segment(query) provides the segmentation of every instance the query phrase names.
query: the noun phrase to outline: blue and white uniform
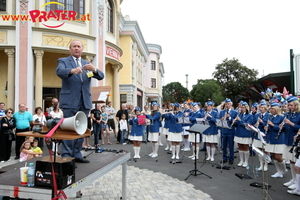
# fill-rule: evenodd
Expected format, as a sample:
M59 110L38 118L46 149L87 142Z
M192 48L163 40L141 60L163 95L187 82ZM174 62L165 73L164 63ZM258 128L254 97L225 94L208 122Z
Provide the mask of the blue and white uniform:
M221 111L218 118L221 119L228 114L229 114L230 117L226 117L225 119L228 127L231 127L231 129L227 128L221 128L221 135L223 151L223 160L228 161L226 160L233 161L234 161L234 141L235 127L231 126L233 121L236 117L238 113L235 110L231 109L225 109ZM229 158L227 155L227 145L229 148ZM226 99L225 102L231 102L231 100L230 99Z
M152 157L157 157L158 155L158 143L159 131L161 124L160 120L161 118L161 113L156 109L158 109L158 105L155 101L154 103L153 101L152 106L154 109L151 113L151 115L146 115L146 117L152 121L151 125L149 125L149 131L148 140L152 142L152 148L153 152L148 155Z

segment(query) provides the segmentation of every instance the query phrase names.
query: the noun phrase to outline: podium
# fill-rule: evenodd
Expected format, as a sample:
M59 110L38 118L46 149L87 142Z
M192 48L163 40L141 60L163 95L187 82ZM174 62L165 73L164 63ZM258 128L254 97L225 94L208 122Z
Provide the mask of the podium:
M91 133L89 129L86 129L85 133L81 135L76 133L74 130L56 129L55 131L50 138L52 139L55 144L54 158L52 162L52 160L51 154L50 156L50 159L51 167L48 167L53 170L56 174L57 173L54 169L56 164L56 144L62 140L72 140L82 138L89 136L90 136ZM23 132L17 133L17 136L29 136L41 138L46 138L46 135L48 134L42 134L38 132L28 131L27 132ZM52 183L55 182L56 182L56 176L49 176L51 181L52 189L52 198L56 197L58 196L55 196L60 194L56 192L58 188ZM49 153L51 152L51 141L46 142ZM41 133L42 132L47 132L49 131L47 127L43 125ZM74 180L72 179L74 182L75 178L75 170L74 172ZM74 162L73 160L73 164L75 164Z
M195 144L194 152L195 156L196 156L196 144L197 134L202 134L206 129L210 127L209 125L197 124L194 125L189 128L191 129L185 130L189 132L195 133L195 141L194 146ZM212 177L202 172L197 169L197 162L198 158L196 157L195 158L194 163L194 169L189 171L189 174L185 180L186 180L192 175L196 176L199 175L204 175L212 179Z

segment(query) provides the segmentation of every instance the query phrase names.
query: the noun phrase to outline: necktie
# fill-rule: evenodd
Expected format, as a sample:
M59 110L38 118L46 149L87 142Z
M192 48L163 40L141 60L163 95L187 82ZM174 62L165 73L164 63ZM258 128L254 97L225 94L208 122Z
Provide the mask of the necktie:
M81 67L80 62L79 64L79 59L77 57L76 61L77 67ZM82 77L82 73L79 74L81 81L82 82L83 81Z

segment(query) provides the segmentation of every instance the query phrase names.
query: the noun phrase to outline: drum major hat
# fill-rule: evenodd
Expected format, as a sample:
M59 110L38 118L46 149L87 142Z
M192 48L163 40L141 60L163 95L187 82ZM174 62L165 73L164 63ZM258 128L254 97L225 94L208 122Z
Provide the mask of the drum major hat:
M205 104L208 106L210 106L214 105L214 102L213 101L209 101Z
M248 104L248 103L243 101L241 104L243 106L249 105Z
M258 104L256 101L255 103L253 103L251 107L253 107L257 108Z
M269 105L272 107L278 106L281 107L279 103L275 102L273 102Z
M232 102L230 98L226 98L224 102L227 103L228 103Z
M155 101L154 103L153 101L152 106L158 106L158 105Z
M175 108L176 107L180 107L180 104L176 102L177 103L174 103Z
M294 101L298 101L298 98L294 96L291 96L287 98L287 102L289 103Z
M190 104L194 107L198 105L197 103L193 102Z
M262 106L268 105L266 103L266 102L267 101L261 101L259 105Z

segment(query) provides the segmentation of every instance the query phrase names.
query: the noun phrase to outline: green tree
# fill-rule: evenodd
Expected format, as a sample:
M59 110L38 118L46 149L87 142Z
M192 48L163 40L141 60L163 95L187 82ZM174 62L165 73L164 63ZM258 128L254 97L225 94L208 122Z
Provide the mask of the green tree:
M188 89L182 86L182 84L178 82L172 82L168 84L164 86L163 86L162 90L163 96L163 101L164 103L171 102L182 102L188 100L190 96Z
M222 90L221 90L223 95L227 97L229 97L233 100L237 100L236 96L243 94L247 89L247 87L257 80L258 71L253 69L250 69L245 66L238 61L238 59L232 58L234 59L230 60L229 61L227 57L222 63L217 65L215 70L212 75L216 79Z
M198 81L196 85L193 85L193 87L190 93L191 93L191 99L196 102L201 102L203 106L203 104L209 99L213 100L216 104L218 104L225 99L222 95L221 88L218 84L216 80L212 79L205 79L207 80L198 79Z

